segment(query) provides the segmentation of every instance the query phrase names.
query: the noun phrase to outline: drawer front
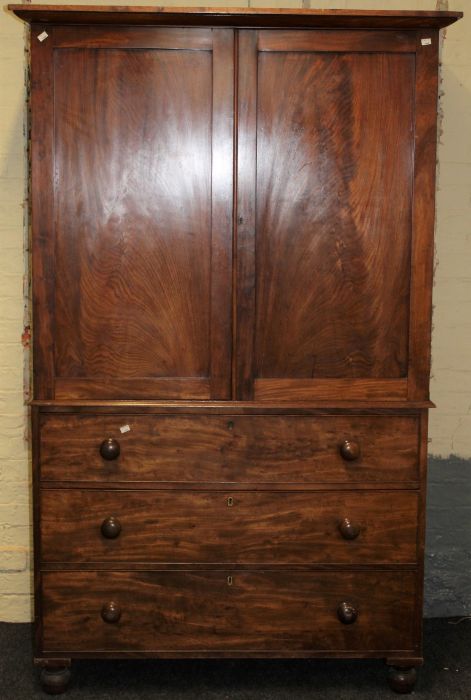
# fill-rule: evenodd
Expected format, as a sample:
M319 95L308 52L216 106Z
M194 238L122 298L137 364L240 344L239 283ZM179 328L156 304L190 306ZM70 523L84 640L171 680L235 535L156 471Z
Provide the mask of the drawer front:
M413 627L415 616L415 572L398 572L233 572L227 571L209 572L47 572L42 574L43 610L43 651L50 652L143 650L150 651L228 651L255 650L305 652L310 650L349 651L411 650L414 644ZM347 625L339 619L345 614L343 603L347 604L347 613L356 620Z
M41 495L41 549L43 562L111 562L228 563L415 563L416 557L418 494L411 491L290 492L270 491L140 491L65 490L43 489Z
M259 416L65 415L42 415L40 448L41 476L42 480L69 481L113 481L280 483L348 483L413 482L418 480L418 419L414 416L359 416L345 415L305 417L301 416ZM100 454L100 445L109 438L114 442L104 444L105 458ZM121 433L122 426L130 427L127 432Z

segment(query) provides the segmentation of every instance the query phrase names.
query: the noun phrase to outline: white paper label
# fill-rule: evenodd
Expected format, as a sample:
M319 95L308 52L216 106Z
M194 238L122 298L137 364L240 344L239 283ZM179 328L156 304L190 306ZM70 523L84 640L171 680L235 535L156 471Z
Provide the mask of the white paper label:
M120 431L122 434L125 433L129 432L131 429L129 425L127 424L120 427Z
M423 46L427 45L431 45L432 43L432 42L431 38L422 38L421 41L421 45Z
M45 31L44 31L37 37L40 42L43 42L48 36L47 32Z

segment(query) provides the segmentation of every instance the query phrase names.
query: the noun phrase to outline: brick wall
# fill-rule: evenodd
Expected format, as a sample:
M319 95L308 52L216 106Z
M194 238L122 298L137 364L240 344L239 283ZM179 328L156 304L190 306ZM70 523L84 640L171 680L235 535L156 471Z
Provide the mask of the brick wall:
M28 456L27 419L24 396L24 366L26 359L22 340L25 324L25 257L25 169L26 165L24 128L25 118L25 30L23 24L0 11L0 65L1 85L0 112L0 620L28 621L31 616L30 554L31 550L30 515L30 469Z

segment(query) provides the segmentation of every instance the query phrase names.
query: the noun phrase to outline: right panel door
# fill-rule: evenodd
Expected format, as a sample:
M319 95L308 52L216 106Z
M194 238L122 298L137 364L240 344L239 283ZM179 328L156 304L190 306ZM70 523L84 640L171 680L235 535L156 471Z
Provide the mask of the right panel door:
M240 31L239 52L238 207L237 226L236 395L243 399L267 400L366 399L406 399L410 358L411 275L413 215L416 54L416 33L369 31L278 31Z

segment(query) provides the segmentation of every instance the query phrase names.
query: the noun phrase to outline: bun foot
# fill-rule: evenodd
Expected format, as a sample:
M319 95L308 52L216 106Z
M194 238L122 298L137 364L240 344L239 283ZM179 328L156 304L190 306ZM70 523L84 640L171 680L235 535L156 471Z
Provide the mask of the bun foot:
M44 667L41 672L40 678L43 691L52 695L56 695L64 693L67 689L71 675L70 667Z
M389 684L392 690L396 692L396 693L405 694L411 693L414 689L417 678L417 671L415 667L404 668L396 667L392 667L389 669L388 680Z

